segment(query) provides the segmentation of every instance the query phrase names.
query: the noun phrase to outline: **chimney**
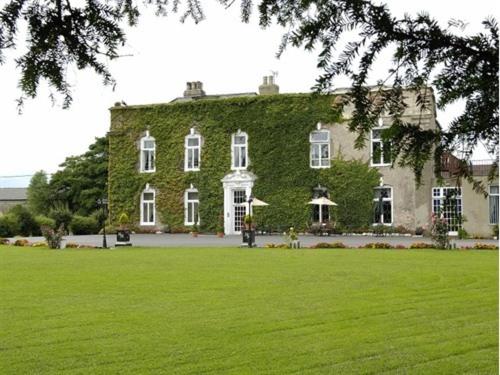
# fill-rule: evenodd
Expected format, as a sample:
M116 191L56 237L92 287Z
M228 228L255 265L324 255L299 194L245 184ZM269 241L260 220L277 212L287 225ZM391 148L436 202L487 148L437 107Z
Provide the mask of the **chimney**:
M203 90L203 86L202 82L198 81L194 81L196 82L187 82L186 85L186 89L183 94L184 98L190 98L201 97L205 96L205 92Z
M262 95L272 95L279 94L279 87L274 81L274 76L264 76L263 79L263 84L259 86L259 94Z

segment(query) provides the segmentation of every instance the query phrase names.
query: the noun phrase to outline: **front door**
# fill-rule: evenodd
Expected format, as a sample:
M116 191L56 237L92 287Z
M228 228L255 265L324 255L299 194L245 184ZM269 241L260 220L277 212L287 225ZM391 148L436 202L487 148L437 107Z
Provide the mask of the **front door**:
M243 228L244 221L244 217L246 213L246 191L243 189L234 189L233 192L233 198L232 200L233 204L232 215L233 229L235 233L240 233Z

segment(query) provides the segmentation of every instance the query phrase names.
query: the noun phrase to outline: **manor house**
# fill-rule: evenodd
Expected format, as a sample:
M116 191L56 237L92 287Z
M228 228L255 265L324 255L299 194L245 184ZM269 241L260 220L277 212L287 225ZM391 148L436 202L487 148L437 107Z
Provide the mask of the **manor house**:
M417 186L412 170L400 167L391 159L390 144L383 141L382 133L391 123L390 116L382 116L361 150L354 147L356 135L348 131L346 124L353 109L346 107L341 114L333 104L346 90L336 90L329 95L281 94L273 77L265 77L257 92L212 95L206 94L201 82L188 82L183 95L166 104L127 105L116 103L111 109L109 183L109 205L111 216L115 221L122 211L128 213L137 225L146 230L188 231L194 224L207 231L223 230L227 234L241 233L244 215L248 213L248 198L253 196L270 204L265 207L254 208L257 224L271 230L280 230L292 225L304 230L315 223L333 221L335 225L349 227L379 224L415 231L418 227L429 228L431 214L440 210L448 220L451 234L465 228L472 235L491 236L493 226L498 224L498 183L487 184L488 163L476 163L471 166L476 177L484 182L489 194L485 196L474 192L470 184L457 185L452 172L457 159L449 154L443 165L447 178L441 183L435 178L433 161L424 166L421 185ZM434 95L429 87L427 109L423 111L416 105L416 92L405 91L405 121L420 121L422 128L437 128ZM337 204L320 210L308 202L323 195Z

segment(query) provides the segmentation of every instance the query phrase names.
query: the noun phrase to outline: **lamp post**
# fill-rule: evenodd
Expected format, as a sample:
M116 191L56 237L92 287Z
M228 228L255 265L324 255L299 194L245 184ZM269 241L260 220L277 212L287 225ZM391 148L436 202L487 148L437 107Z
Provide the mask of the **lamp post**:
M106 209L108 202L107 198L103 198L97 200L98 205L102 208L102 218L103 218L102 222L103 236L103 240L102 245L103 249L107 249L107 244L105 228L106 224L107 214Z
M249 209L249 221L248 240L248 247L251 248L252 248L253 244L252 243L253 236L252 235L252 207L253 197L254 196L250 195L247 200Z

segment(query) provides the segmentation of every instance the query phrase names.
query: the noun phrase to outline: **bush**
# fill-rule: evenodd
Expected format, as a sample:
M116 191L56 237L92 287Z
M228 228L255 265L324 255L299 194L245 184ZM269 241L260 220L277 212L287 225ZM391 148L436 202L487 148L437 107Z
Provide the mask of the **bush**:
M268 243L263 246L266 248L288 248L288 245L284 243L280 244Z
M397 244L399 245L395 245L394 248L397 249L406 249L406 246L405 246L401 244Z
M492 227L492 236L498 238L499 234L499 225L497 224Z
M29 246L29 241L25 239L17 239L14 243L13 245L16 246L24 247L25 246Z
M422 236L424 233L424 228L422 227L417 227L415 231L415 235Z
M477 243L475 243L473 248L476 249L493 250L498 250L498 246L495 244Z
M325 243L327 242L321 242L311 246L310 248L317 249L325 249L330 248L334 249L343 248L348 248L346 245L341 242Z
M423 242L415 242L417 243L413 243L408 247L411 249L430 249L434 248L434 245L432 244L427 243Z
M44 241L37 241L39 242L35 242L31 244L31 247L44 247L48 246L46 242Z
M10 243L10 241L6 238L4 238L0 237L0 245L9 245Z
M65 248L77 248L80 246L77 243L69 242L67 244L66 242Z
M40 229L30 211L24 206L20 205L16 205L10 209L8 213L14 217L17 222L19 227L19 231L14 234L24 236L39 235L41 234Z
M412 232L409 229L402 225L400 225L394 228L394 232L400 234L408 234Z
M431 229L433 243L435 248L440 249L450 249L450 243L448 233L448 226L447 222L445 218L440 216L441 215L432 214L432 231Z
M15 216L9 213L4 215L0 216L0 237L12 237L19 233L20 229L19 223L17 221Z
M75 215L72 219L70 226L71 232L75 235L81 235L96 234L99 232L99 228L98 221L93 217L87 217Z
M368 243L361 247L364 247L362 248L375 249L390 249L394 248L391 244L387 243L380 242L376 242L374 243Z
M465 229L461 228L458 231L458 238L461 239L465 239L469 238L469 234L468 233Z
M69 228L70 224L72 220L73 216L71 212L67 206L59 205L51 210L49 214L49 217L55 220L55 228L61 228L61 226L64 228Z
M53 249L57 249L61 248L61 243L65 232L64 229L64 225L61 225L58 230L55 230L49 227L43 226L41 228L42 233L46 240L49 248Z
M43 226L45 226L54 229L56 228L56 224L55 220L46 216L40 215L39 215L35 217L35 220L37 224L40 228Z

